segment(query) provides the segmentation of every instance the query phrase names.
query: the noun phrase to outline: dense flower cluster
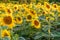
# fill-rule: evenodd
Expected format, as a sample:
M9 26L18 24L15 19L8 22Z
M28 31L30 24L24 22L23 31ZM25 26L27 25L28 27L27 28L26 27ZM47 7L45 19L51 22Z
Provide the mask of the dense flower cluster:
M26 28L28 26L28 28L33 28L38 30L42 30L42 28L44 28L47 25L50 27L48 28L48 32L50 34L50 29L52 26L55 26L55 24L54 24L55 22L60 22L59 20L60 18L59 17L60 17L60 6L56 4L51 4L47 2L44 2L44 4L38 3L38 4L30 3L30 4L22 4L20 5L20 4L12 4L12 3L7 3L6 5L5 3L0 3L0 28L2 31L0 31L2 39L4 37L8 36L9 38L11 38L11 31L10 30L11 30L18 25L20 25L21 26L20 30L22 27L24 27L24 24ZM2 27L8 27L6 29L2 29ZM24 29L22 29L23 31ZM28 25L25 24L28 24ZM56 24L57 24L57 23ZM28 25L29 25L29 26ZM32 29L33 30L33 29Z

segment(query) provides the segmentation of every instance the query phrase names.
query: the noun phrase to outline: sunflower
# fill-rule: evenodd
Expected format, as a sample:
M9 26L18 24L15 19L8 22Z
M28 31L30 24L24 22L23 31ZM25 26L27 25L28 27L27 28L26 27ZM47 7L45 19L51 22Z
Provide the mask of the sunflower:
M33 27L38 29L41 28L41 22L40 24L39 20L34 19L33 21L32 19L32 26L35 26Z
M28 7L28 5L24 4L20 5L24 8Z
M43 10L50 11L51 7L51 5L49 3L45 2L44 3L44 7L45 9Z
M57 11L60 12L60 7L59 5Z
M2 24L0 25L7 26L9 26L7 27L11 29L15 26L14 21L13 19L14 19L12 15L8 14L4 15L1 19Z
M36 18L37 17L37 13L35 11L31 10L30 9L29 14L33 16L32 17Z
M49 14L47 11L43 11L42 14L44 15Z
M18 5L16 3L13 7L14 10L18 10Z
M36 8L41 8L41 3L38 3L36 6Z
M3 30L2 33L2 37L6 37L6 36L10 38L10 32L6 30Z
M0 10L5 8L5 4L3 3L1 3L0 6Z
M23 7L27 13L28 12L31 10L29 8Z
M26 17L27 22L28 21L32 21L33 18L32 17L29 13Z
M37 17L37 15L36 11L32 10L28 8L23 8L26 10L24 11L31 15L33 16L31 17L35 17L33 18Z
M21 16L16 16L18 17L15 17L14 21L15 19L15 23L20 24L22 24L23 21Z
M12 14L13 13L11 8L5 8L5 12L8 14Z
M52 6L52 10L57 10L58 6L57 4L53 4Z

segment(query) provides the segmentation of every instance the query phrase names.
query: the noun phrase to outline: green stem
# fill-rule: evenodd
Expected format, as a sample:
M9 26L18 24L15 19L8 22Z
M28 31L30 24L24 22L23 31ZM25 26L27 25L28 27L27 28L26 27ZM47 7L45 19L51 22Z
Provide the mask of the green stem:
M2 30L1 26L0 29L0 39L2 39L2 34L1 36Z

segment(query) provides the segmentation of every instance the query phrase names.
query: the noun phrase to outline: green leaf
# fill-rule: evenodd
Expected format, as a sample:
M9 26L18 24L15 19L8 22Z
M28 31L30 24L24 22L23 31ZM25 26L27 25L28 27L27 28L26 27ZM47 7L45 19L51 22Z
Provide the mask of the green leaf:
M5 38L2 39L4 40L10 40L10 38L9 37L5 37Z
M19 40L25 40L25 38L21 37L20 36Z

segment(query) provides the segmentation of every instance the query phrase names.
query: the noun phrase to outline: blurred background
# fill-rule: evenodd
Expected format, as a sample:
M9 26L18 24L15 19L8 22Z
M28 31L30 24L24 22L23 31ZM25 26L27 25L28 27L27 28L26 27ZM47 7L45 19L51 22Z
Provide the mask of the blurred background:
M48 2L52 3L51 2L55 3L59 3L60 1L60 0L0 0L0 2L5 2L5 3L9 2L18 3L22 4L20 3L27 3L25 4L29 3L34 2L32 3L44 2L44 1Z
M0 3L3 3L1 2L6 3L10 3L21 4L25 4L36 3L36 4L40 2L41 3L47 2L51 3L55 3L60 4L60 0L0 0ZM23 37L28 37L29 36L31 40L34 40L32 39L34 38L30 37L29 33L28 35L23 35ZM56 39L60 40L60 37L55 37L54 40L58 40ZM60 36L59 33L60 35L60 29L59 32L53 32ZM44 39L42 40L47 40L47 38L43 37L42 36L41 40ZM18 30L16 33L20 34ZM53 40L53 38L50 39ZM59 25L59 27L60 27L60 26ZM24 32L23 31L23 33L24 33ZM22 33L21 32L21 34L22 34ZM41 34L40 33L40 35L41 35ZM55 35L55 34L54 33L54 35Z

